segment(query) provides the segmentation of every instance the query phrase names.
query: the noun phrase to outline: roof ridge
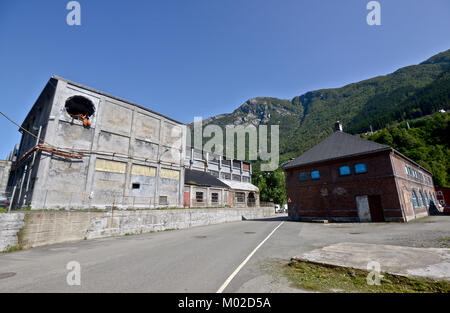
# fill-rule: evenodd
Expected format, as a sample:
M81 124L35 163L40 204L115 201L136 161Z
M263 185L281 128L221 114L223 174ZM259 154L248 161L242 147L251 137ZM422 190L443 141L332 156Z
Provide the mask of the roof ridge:
M337 159L355 155L371 153L384 150L393 149L389 146L365 139L355 135L350 134L340 131L336 131L306 151L298 157L283 166L283 168L288 168L303 165L326 161L327 160Z

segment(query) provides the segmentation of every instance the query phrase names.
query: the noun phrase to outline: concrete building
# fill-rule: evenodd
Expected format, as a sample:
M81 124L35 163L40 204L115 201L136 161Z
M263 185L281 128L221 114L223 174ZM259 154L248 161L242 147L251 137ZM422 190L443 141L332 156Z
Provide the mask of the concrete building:
M199 149L188 147L186 150L185 165L186 170L185 185L185 207L208 206L251 207L255 207L259 206L259 189L251 183L252 168L250 163L244 161L232 159L227 159L226 157L206 152L202 153Z
M64 207L69 208L104 207L112 206L157 207L164 206L183 207L184 175L183 161L186 150L186 126L180 122L128 101L59 77L52 76L22 124L23 130L16 161L12 168L10 184L16 186L15 207L30 206L35 209Z
M427 170L390 147L360 138L343 132L341 124L337 124L335 132L324 140L297 158L283 166L286 176L286 184L288 200L288 211L290 219L299 220L315 220L376 222L387 221L405 222L428 215L429 205L434 195L434 188L431 173Z
M10 170L11 168L12 162L7 160L0 160L0 195L2 194L6 194L8 190L7 191L8 182L10 174Z

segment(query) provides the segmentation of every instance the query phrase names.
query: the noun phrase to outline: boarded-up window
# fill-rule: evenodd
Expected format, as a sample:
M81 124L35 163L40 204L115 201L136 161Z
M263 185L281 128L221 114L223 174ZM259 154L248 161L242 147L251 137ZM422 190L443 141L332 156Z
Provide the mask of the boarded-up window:
M211 196L211 200L213 203L217 203L218 201L219 196L218 193L212 193Z
M175 170L168 169L162 168L161 169L160 176L161 178L174 179L179 179L179 171Z
M153 177L156 176L156 168L154 167L145 166L133 164L132 169L132 175L147 176Z
M167 205L168 203L167 199L168 200L167 196L160 196L159 199L159 204L162 205Z
M118 173L122 173L122 174L126 172L126 163L101 159L97 159L96 162L95 169L98 171L109 172Z

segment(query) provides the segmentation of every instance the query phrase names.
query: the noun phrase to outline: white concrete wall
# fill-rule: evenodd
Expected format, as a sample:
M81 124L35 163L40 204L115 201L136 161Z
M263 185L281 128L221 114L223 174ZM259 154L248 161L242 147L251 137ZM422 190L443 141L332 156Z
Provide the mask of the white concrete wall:
M244 219L254 219L274 216L274 208L260 208L238 209L187 209L165 210L109 211L105 212L99 211L92 212L74 211L59 211L16 213L6 213L0 214L0 251L5 251L9 247L18 245L24 248L29 248L65 242L130 234L137 234L176 229L184 229L192 227L209 225L228 222L240 221Z
M18 246L18 238L17 234L24 225L24 213L16 213L10 214L4 213L0 215L0 252L5 251L12 247Z

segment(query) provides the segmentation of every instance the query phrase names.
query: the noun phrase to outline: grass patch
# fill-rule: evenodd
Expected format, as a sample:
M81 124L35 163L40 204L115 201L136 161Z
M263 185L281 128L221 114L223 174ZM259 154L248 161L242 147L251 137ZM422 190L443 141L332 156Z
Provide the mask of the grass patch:
M0 213L7 213L8 211L8 209L1 207L0 208Z
M8 247L5 251L2 252L4 253L9 253L17 251L23 250L23 247L19 245L15 245L17 246L12 246Z
M368 285L366 279L368 272L362 270L317 264L293 260L288 264L283 267L283 273L294 286L303 289L324 292L341 292L374 293L450 293L450 282L415 279L383 273L380 285Z

